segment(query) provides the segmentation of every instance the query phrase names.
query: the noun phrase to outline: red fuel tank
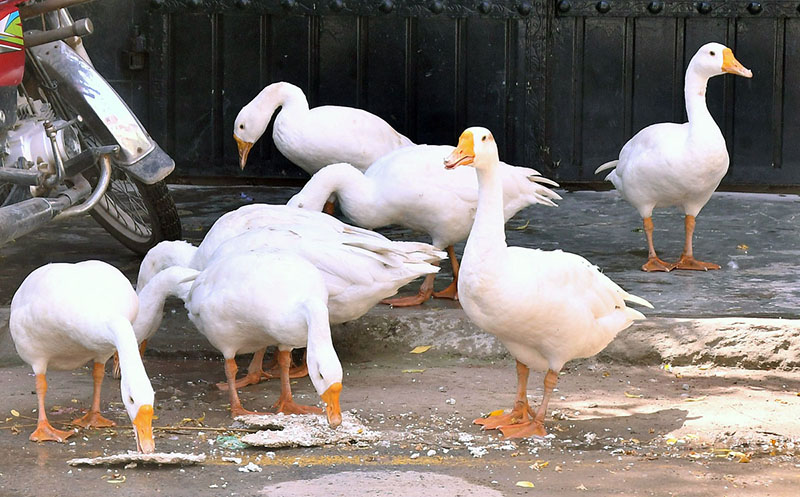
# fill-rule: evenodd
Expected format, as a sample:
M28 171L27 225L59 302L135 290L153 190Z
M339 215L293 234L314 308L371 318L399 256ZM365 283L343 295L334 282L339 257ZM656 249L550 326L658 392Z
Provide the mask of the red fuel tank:
M24 71L25 57L22 24L16 5L20 0L0 0L0 86L17 86L22 80Z

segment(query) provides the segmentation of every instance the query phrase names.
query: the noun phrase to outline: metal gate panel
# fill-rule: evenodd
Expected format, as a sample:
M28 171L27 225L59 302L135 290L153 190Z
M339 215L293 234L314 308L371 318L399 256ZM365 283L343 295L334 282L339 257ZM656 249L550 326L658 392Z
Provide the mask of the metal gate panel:
M752 81L727 75L710 80L706 102L728 141L732 161L726 184L800 184L800 116L791 110L800 105L800 76L794 68L800 61L800 16L797 1L583 0L476 0L472 3L448 0L152 0L149 19L151 48L149 130L175 157L180 175L195 175L301 178L305 174L280 156L268 136L255 146L244 174L238 171L231 131L235 114L265 86L274 81L290 81L304 89L312 106L331 104L356 106L372 111L418 143L453 143L464 126L480 124L493 130L506 161L537 168L561 181L600 181L593 173L596 166L615 157L626 140L651 122L684 121L683 77L687 62L701 44L715 39L732 47L741 62L755 71Z
M475 6L440 1L318 2L290 0L219 2L153 0L150 18L153 50L151 80L151 113L161 122L150 129L176 159L179 175L237 176L235 145L230 137L235 116L266 84L286 80L303 88L312 107L329 104L355 106L372 111L418 143L455 144L459 133L468 125L482 125L492 129L506 161L532 166L544 152L544 116L540 111L545 89L546 5L515 0L478 2ZM244 176L300 178L305 174L283 158L267 136L252 150Z
M718 41L732 47L738 59L755 73L752 79L727 76L712 78L708 83L707 105L726 138L731 158L731 167L724 181L728 184L800 184L800 155L797 143L800 134L797 117L786 112L798 104L800 89L797 72L788 69L797 63L800 28L798 2L681 2L614 0L596 2L557 0L552 30L549 88L552 96L546 103L548 116L546 136L553 176L565 181L590 181L599 179L592 174L595 167L616 157L623 143L635 133L649 124L666 121L684 122L686 118L683 94L683 79L686 66L698 47L710 41Z

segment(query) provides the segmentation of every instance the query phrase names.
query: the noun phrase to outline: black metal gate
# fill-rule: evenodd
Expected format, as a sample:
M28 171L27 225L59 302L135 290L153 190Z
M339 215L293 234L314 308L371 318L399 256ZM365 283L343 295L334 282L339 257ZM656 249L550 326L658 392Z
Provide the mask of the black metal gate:
M800 91L800 2L613 0L322 0L152 0L149 4L149 130L177 161L179 175L239 176L231 125L237 113L261 88L274 81L286 80L304 88L312 106L330 104L357 106L378 114L417 143L454 144L464 126L479 124L492 129L508 162L534 167L564 182L598 181L592 173L596 166L615 157L625 140L648 123L683 119L683 71L694 51L706 41L719 41L733 48L738 59L756 74L751 81L729 76L712 79L707 102L728 141L733 159L728 184L800 184ZM244 176L301 178L305 174L285 160L271 144L270 129L251 154Z

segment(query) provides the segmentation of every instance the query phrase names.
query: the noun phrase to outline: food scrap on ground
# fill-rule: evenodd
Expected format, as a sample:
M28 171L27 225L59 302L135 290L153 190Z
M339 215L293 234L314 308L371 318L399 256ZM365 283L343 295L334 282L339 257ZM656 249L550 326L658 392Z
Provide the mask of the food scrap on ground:
M342 424L334 430L330 428L325 417L318 415L286 415L282 414L238 416L236 420L249 425L265 429L242 437L241 441L250 445L266 447L309 447L336 444L374 442L380 439L381 433L367 428L355 415L345 412L342 416Z
M66 463L73 466L86 465L94 466L99 465L113 465L134 463L168 465L196 464L205 462L206 458L206 454L192 454L172 452L170 453L141 453L134 451L128 451L127 453L91 458L76 458L68 460Z

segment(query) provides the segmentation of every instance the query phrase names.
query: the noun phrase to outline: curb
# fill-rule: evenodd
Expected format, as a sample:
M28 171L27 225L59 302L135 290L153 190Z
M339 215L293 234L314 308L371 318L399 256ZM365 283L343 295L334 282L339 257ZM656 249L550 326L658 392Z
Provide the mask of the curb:
M643 365L669 363L676 365L713 363L717 365L757 369L784 369L800 367L800 320L760 318L712 318L682 319L657 317L638 322L620 334L597 358L607 361ZM378 306L359 319L332 328L333 339L340 357L351 361L367 360L381 354L405 353L418 345L433 345L432 353L481 360L492 360L509 357L505 347L493 336L485 333L472 324L461 309L446 308L393 309L386 306ZM165 317L160 330L148 344L148 354L170 357L220 357L219 353L193 327L178 301L170 301L165 307ZM0 308L0 367L20 364L8 331L8 308Z

